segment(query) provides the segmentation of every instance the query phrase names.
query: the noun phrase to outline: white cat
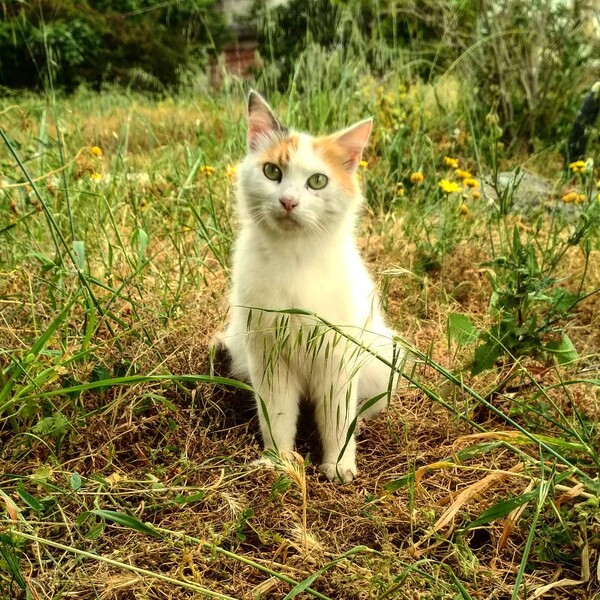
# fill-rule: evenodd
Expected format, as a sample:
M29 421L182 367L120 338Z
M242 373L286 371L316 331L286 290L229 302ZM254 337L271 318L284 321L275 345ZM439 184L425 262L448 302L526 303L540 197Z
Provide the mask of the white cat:
M262 97L252 90L248 103L248 154L238 169L238 196L241 227L233 258L230 322L220 341L226 345L232 359L232 375L250 381L256 394L258 412L265 449L293 450L301 396L313 403L323 448L321 469L329 479L347 482L356 476L354 421L362 402L374 399L360 416L371 416L384 408L397 381L397 374L365 349L369 348L391 363L400 364L401 353L392 340L393 332L386 326L372 282L359 255L354 238L355 222L363 201L355 173L373 126L370 118L332 135L317 137L285 129ZM330 328L314 314L336 327Z

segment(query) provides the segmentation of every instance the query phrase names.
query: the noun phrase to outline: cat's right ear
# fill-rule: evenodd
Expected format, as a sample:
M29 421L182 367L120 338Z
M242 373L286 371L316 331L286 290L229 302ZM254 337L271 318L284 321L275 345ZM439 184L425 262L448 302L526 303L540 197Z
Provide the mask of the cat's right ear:
M247 140L248 146L251 151L255 151L266 141L270 139L275 135L279 135L285 132L285 129L279 121L268 104L260 94L253 90L251 90L248 97L248 123Z

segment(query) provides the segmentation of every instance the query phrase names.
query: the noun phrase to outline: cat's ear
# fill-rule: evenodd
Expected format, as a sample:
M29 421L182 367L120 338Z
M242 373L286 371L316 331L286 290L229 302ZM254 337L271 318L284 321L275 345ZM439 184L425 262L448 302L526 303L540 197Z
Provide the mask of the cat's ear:
M248 123L247 140L248 146L251 151L257 150L265 140L271 139L275 135L284 133L285 129L279 121L268 104L260 94L251 89L248 99Z
M373 124L372 118L370 118L359 122L333 135L335 141L342 150L344 155L344 167L351 172L355 171L359 164L364 150L368 142Z

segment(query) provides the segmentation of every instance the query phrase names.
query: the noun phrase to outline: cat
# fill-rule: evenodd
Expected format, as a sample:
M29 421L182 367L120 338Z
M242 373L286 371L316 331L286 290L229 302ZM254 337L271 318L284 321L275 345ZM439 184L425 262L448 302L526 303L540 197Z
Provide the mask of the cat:
M313 405L322 444L321 470L330 480L349 482L357 475L354 432L358 411L361 418L374 415L385 407L398 379L398 371L373 356L374 351L390 364L399 365L403 354L393 341L393 331L384 323L374 285L359 255L353 231L363 200L356 173L373 126L370 118L331 135L316 137L285 128L259 93L251 91L248 98L247 155L239 167L237 190L241 228L234 248L229 323L218 338L230 355L232 376L249 381L254 389L264 447L281 452L294 449L300 398L307 398Z

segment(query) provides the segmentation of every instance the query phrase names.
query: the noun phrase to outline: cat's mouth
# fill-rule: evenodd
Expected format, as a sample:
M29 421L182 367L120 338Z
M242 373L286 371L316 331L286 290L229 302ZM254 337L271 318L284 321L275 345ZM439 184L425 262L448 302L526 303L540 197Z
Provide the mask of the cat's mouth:
M278 226L286 231L298 229L302 227L302 223L295 213L292 212L288 213L275 215L275 220Z

